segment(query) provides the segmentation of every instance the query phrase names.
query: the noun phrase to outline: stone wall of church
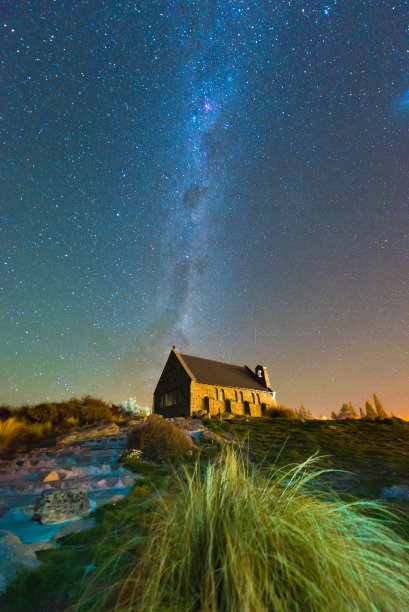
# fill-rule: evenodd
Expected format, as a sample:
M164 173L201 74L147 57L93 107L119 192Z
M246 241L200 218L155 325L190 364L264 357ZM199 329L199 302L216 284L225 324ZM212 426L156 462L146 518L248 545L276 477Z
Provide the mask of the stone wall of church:
M261 417L265 408L276 406L276 402L272 393L254 391L243 389L210 385L192 381L190 388L191 403L190 408L190 413L199 415L208 414L213 417L226 412L230 412L233 414L254 416Z

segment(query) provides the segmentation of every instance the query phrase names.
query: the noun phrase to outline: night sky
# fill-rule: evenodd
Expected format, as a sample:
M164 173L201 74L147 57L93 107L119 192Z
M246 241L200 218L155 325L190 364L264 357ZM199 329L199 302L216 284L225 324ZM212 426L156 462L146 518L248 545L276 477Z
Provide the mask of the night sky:
M292 1L146 0L135 2L2 0L2 152L1 327L0 401L15 405L92 394L117 403L133 395L142 404L151 404L152 393L173 343L182 352L249 366L266 365L279 402L297 408L302 401L316 416L338 410L346 400L362 406L370 393L376 392L387 411L409 414L409 144L409 1Z

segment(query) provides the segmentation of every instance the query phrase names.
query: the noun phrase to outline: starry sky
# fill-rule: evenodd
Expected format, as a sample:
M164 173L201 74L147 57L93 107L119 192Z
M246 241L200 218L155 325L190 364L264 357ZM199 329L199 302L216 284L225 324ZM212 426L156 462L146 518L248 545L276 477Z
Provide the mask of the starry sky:
M297 408L302 401L316 416L338 410L346 400L362 406L370 393L376 392L387 411L409 414L409 145L409 3L405 1L156 0L126 1L3 0L1 20L2 55L1 120L1 240L0 401L14 405L92 394L118 403L133 395L142 404L151 405L153 390L173 343L182 352L249 366L266 365L279 402Z

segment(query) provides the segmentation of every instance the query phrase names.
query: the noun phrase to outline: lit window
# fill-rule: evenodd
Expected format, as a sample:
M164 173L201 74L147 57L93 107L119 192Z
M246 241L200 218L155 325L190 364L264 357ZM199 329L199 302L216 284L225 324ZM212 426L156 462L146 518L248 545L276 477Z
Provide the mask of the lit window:
M174 390L166 393L162 395L161 400L161 407L168 407L176 404L180 402L181 400L181 390L182 389L178 388Z

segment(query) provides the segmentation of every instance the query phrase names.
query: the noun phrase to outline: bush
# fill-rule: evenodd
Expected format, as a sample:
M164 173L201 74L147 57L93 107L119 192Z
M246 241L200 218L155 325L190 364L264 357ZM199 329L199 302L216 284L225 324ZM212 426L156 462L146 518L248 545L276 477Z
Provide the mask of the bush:
M132 428L128 434L128 448L141 450L144 459L150 459L162 462L180 458L193 448L193 444L188 436L180 429L167 421L151 415L147 421Z
M122 416L128 417L149 416L151 413L151 409L146 406L142 406L138 405L135 398L131 397L125 403L120 406L119 411Z
M193 474L186 471L178 477L173 494L161 498L147 534L143 551L136 557L130 553L129 568L122 571L117 583L98 593L102 600L115 591L119 594L114 608L122 611L141 610L148 612L163 610L192 612L197 609L207 612L246 610L292 612L296 610L311 612L326 610L385 610L396 612L409 608L409 546L386 525L391 519L390 514L374 502L346 503L319 488L315 491L310 480L322 473L311 459L284 472L272 471L269 475L257 468L250 469L248 463L229 450L203 473L198 463ZM384 519L367 517L363 512L375 512ZM105 609L101 601L93 610Z
M281 406L273 407L267 409L266 414L271 418L278 418L295 419L299 418L295 410Z
M6 420L13 416L13 412L10 406L3 404L4 405L0 405L0 420Z
M68 401L56 403L43 403L33 406L24 406L19 413L24 420L29 423L44 423L51 422L53 427L56 429L63 427L71 418L71 424L76 423L84 425L109 422L113 419L113 414L108 404L98 398L94 398L90 396L86 396L82 399L72 398Z
M50 434L53 430L53 426L51 422L47 420L47 422L27 424L23 424L21 431L21 441L25 443L32 443L41 438Z

